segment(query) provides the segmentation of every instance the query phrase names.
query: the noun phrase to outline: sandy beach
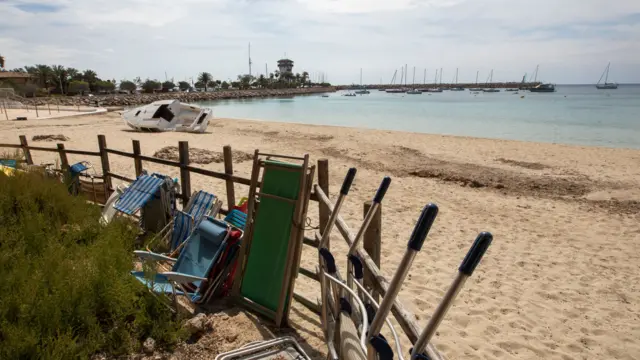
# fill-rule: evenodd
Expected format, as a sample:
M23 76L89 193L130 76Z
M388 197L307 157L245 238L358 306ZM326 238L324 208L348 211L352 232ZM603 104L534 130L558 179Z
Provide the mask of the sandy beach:
M61 134L70 139L64 143L67 149L97 150L97 134L105 134L109 148L131 151L131 139L140 140L143 154L150 156L160 149L187 139L190 147L221 152L224 145L231 145L234 151L250 154L257 148L266 152L296 155L309 153L313 161L329 158L332 200L336 194L348 167L358 167L358 174L341 214L354 230L361 224L363 202L371 199L383 176L388 175L394 179L382 205L383 219L382 272L390 279L403 253L408 238L422 207L429 202L437 203L441 212L399 295L424 326L455 275L458 266L479 231L491 231L495 240L439 329L433 342L447 359L640 359L640 207L640 150L587 147L337 127L224 119L214 119L205 134L167 133L139 133L128 130L117 113L60 119L17 121L0 120L0 143L18 143L18 136ZM297 303L291 312L295 331L311 345L324 352L318 318ZM225 182L193 174L192 188L225 194ZM134 178L133 160L110 154L111 171ZM344 274L346 246L337 233L332 239L332 249ZM299 276L296 289L314 299L320 286ZM34 163L55 162L58 154L33 151ZM312 270L316 265L316 254L305 248L301 265ZM234 163L234 171L240 176L250 176L251 160ZM179 177L178 171L154 164L147 169ZM317 226L317 203L310 204L311 226ZM249 187L236 185L236 198L244 197ZM90 160L99 168L99 160L70 155L70 161ZM223 170L223 163L197 165L208 169ZM55 142L29 142L32 146L55 146ZM404 348L407 353L411 344L404 338Z

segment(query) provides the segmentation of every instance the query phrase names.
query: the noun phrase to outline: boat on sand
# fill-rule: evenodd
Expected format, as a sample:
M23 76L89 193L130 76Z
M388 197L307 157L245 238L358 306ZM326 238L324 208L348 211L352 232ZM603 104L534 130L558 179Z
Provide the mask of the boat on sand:
M125 124L133 129L141 131L159 132L166 131L174 131L198 133L204 133L212 116L212 109L208 108L201 108L197 106L183 103L175 99L157 101L150 104L125 111L122 116Z

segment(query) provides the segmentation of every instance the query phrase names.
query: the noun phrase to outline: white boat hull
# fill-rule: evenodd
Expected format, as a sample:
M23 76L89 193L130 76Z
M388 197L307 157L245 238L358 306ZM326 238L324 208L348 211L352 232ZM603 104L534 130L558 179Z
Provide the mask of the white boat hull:
M135 130L152 132L173 131L201 133L205 132L212 117L212 110L208 108L201 108L197 106L181 103L177 100L163 100L154 102L150 104L125 111L122 116L126 125Z

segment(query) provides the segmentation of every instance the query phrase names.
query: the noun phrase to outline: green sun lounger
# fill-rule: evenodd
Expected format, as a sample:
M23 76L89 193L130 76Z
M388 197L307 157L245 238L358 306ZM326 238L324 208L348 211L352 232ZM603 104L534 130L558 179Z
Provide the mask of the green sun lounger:
M251 235L244 250L244 264L240 278L241 283L238 290L240 298L254 309L275 320L277 326L285 321L293 289L293 279L296 275L303 232L296 224L301 224L306 212L306 202L308 202L308 162L306 158L295 158L304 161L302 165L279 161L254 159L254 172L262 166L264 169L260 191L253 189L250 193L247 227L253 211L253 220L248 231ZM252 176L257 181L257 173ZM256 161L261 166L256 166Z

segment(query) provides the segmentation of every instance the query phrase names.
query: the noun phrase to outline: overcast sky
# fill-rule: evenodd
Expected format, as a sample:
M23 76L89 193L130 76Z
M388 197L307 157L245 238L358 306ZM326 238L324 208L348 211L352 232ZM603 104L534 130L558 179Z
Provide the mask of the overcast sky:
M276 61L285 55L295 61L294 72L308 71L313 74L323 71L332 83L358 83L361 67L365 83L389 82L395 70L408 63L411 81L413 66L417 68L416 82L422 82L425 67L428 81L433 81L435 68L444 68L443 82L451 81L459 67L460 81L475 81L476 71L480 70L480 81L485 81L490 70L494 68L494 81L517 80L540 64L539 80L561 83L595 83L610 60L612 64L610 81L640 83L640 0L259 0L0 0L0 54L6 57L7 69L37 63L58 64L97 71L101 78L130 79L135 77L164 79L166 74L177 81L192 77L203 71L211 72L216 79L235 79L238 73L248 73L247 46L250 41L254 73L264 73L267 62L269 72L275 71Z

